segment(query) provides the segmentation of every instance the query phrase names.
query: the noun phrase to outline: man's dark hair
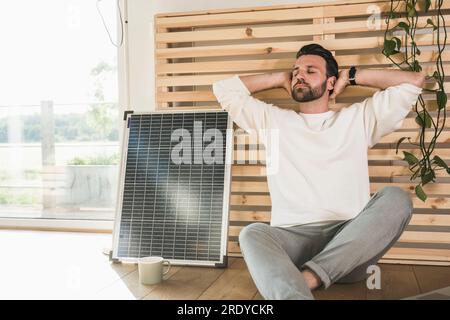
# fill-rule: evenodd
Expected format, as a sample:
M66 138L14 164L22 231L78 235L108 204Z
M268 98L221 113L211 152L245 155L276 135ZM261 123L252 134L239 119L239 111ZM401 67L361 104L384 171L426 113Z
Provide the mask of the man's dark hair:
M296 56L297 60L300 56L307 55L316 55L320 56L325 59L326 63L326 74L327 78L332 76L338 77L338 65L334 57L330 51L322 47L321 45L312 43L314 44L309 44L304 46L297 52ZM334 92L330 89L330 93Z

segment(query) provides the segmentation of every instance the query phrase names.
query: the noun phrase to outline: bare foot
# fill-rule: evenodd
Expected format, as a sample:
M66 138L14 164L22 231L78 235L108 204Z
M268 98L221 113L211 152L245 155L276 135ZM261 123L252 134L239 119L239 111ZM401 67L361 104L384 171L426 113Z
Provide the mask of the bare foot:
M322 283L321 279L313 272L308 269L306 269L302 271L302 274L310 290L313 290L319 287Z

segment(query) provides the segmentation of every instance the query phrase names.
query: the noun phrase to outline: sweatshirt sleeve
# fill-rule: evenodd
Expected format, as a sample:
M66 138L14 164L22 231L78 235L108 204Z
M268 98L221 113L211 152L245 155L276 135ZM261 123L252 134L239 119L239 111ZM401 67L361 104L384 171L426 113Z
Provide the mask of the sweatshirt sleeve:
M368 147L371 148L385 136L401 128L404 120L410 111L412 106L417 102L418 98L422 91L422 88L416 86L408 83L403 83L399 85L392 86L380 91L375 92L373 96L366 99L363 104L363 116L364 126Z
M259 100L253 97L239 77L236 75L233 77L218 81L213 84L213 92L222 108L228 112L232 120L241 128L248 132L269 129L271 126L271 114L276 107Z

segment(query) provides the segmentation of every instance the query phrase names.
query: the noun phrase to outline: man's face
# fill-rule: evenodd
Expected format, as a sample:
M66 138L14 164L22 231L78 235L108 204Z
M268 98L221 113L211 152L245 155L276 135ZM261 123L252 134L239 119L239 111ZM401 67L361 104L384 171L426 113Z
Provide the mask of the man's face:
M327 79L326 74L326 61L322 57L315 55L305 55L300 57L296 60L292 74L291 88L292 90L292 98L298 102L309 102L321 98L332 86L334 79Z

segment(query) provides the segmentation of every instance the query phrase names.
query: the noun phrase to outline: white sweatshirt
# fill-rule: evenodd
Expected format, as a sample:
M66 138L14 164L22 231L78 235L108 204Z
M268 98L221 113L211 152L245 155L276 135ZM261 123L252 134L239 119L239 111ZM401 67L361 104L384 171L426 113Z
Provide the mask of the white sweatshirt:
M268 132L277 132L278 140L262 138L267 149L278 151L278 170L267 176L272 205L270 225L282 227L333 220L346 220L354 218L363 209L370 199L368 160L368 148L372 147L384 136L400 128L403 122L423 89L407 82L377 92L371 97L336 112L332 110L317 114L306 114L277 107L254 98L237 75L213 84L213 91L222 108L228 112L232 120L240 127L248 132L267 130L261 137L267 137ZM272 151L268 161L273 160L277 153Z

